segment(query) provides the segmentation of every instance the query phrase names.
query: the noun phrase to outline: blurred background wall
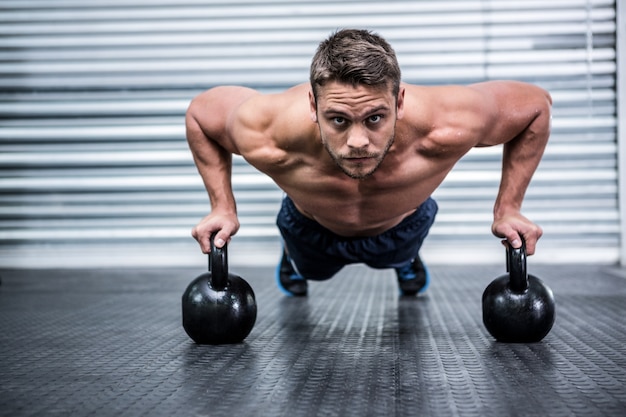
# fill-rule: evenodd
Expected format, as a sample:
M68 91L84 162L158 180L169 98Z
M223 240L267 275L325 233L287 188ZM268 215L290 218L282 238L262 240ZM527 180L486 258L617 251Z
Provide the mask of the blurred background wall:
M279 91L307 80L309 61L318 43L338 28L356 27L370 29L386 37L396 49L406 82L431 85L513 79L535 83L549 90L554 98L553 133L543 161L527 193L523 212L543 227L545 233L533 262L618 262L623 251L621 240L618 157L616 2L612 0L311 1L253 0L214 1L204 0L3 0L0 4L0 265L4 267L154 266L202 266L206 263L189 231L211 209L184 138L184 114L189 101L201 91L222 84L240 84L268 92ZM423 249L423 258L430 263L502 262L503 249L490 232L492 207L499 183L501 147L471 151L457 166L434 196L440 203L439 217ZM282 194L268 179L236 157L233 177L242 226L230 249L231 263L273 265L278 261L279 243L274 221Z

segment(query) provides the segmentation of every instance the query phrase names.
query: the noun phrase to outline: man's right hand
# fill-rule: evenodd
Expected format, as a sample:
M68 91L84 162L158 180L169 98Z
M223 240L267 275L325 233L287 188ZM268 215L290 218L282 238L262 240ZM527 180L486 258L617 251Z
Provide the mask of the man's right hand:
M232 236L236 234L240 226L236 213L222 213L213 211L212 213L202 219L192 230L192 235L198 242L203 253L208 254L210 251L210 239L211 235L215 234L215 246L219 248L223 247L226 243L230 242Z

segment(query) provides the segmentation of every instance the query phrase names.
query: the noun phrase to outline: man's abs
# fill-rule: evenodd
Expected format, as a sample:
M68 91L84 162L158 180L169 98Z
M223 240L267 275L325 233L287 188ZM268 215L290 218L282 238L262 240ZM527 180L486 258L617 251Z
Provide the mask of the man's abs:
M301 214L315 221L336 234L349 237L366 236L375 236L398 225L402 220L413 213L422 203L428 199L444 177L445 173L427 176L420 180L418 175L403 176L399 173L380 173L380 179L376 173L370 178L363 180L352 179L341 173L337 175L325 175L321 172L309 171L304 175L294 171L288 177L280 176L273 179L285 191Z
M296 208L302 215L315 221L329 230L338 235L349 237L376 236L396 226L406 217L412 214L421 203L413 204L405 210L393 207L394 203L390 202L384 206L373 202L364 206L359 204L339 201L331 201L312 203L310 201L299 204L297 199L292 198Z

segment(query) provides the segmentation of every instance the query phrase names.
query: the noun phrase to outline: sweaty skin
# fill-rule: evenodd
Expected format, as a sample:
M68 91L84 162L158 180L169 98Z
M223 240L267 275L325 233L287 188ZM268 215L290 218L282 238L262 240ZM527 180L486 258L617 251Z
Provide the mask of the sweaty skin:
M318 89L317 102L313 97L310 84L301 84L279 94L264 95L254 90L237 86L217 87L198 95L190 105L186 115L187 137L195 162L209 195L212 211L191 231L204 253L209 251L209 236L216 232L216 245L221 248L240 228L231 185L232 154L242 155L249 163L270 177L293 201L300 212L337 234L345 236L369 236L378 234L396 225L430 196L461 157L474 147L504 144L501 184L494 208L493 233L517 247L521 246L520 235L525 238L528 254L534 254L536 242L542 235L541 228L523 216L520 211L525 192L542 156L549 136L551 98L545 90L529 84L510 81L492 81L465 86L419 86L403 83L396 101L390 88L361 86L331 82Z

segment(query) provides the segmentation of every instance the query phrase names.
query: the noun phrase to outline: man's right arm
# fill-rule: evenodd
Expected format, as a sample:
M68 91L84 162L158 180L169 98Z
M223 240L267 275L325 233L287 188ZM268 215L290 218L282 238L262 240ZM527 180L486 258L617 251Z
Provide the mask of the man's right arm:
M229 128L229 123L237 107L246 99L257 93L253 90L241 87L219 87L207 91L194 98L189 107L186 114L186 133L188 144L193 155L194 161L208 193L212 211L193 228L192 235L199 243L202 251L207 254L210 250L209 240L211 235L216 233L215 238L216 247L222 247L239 229L235 199L233 195L231 179L232 167L232 153L236 152L236 146Z

